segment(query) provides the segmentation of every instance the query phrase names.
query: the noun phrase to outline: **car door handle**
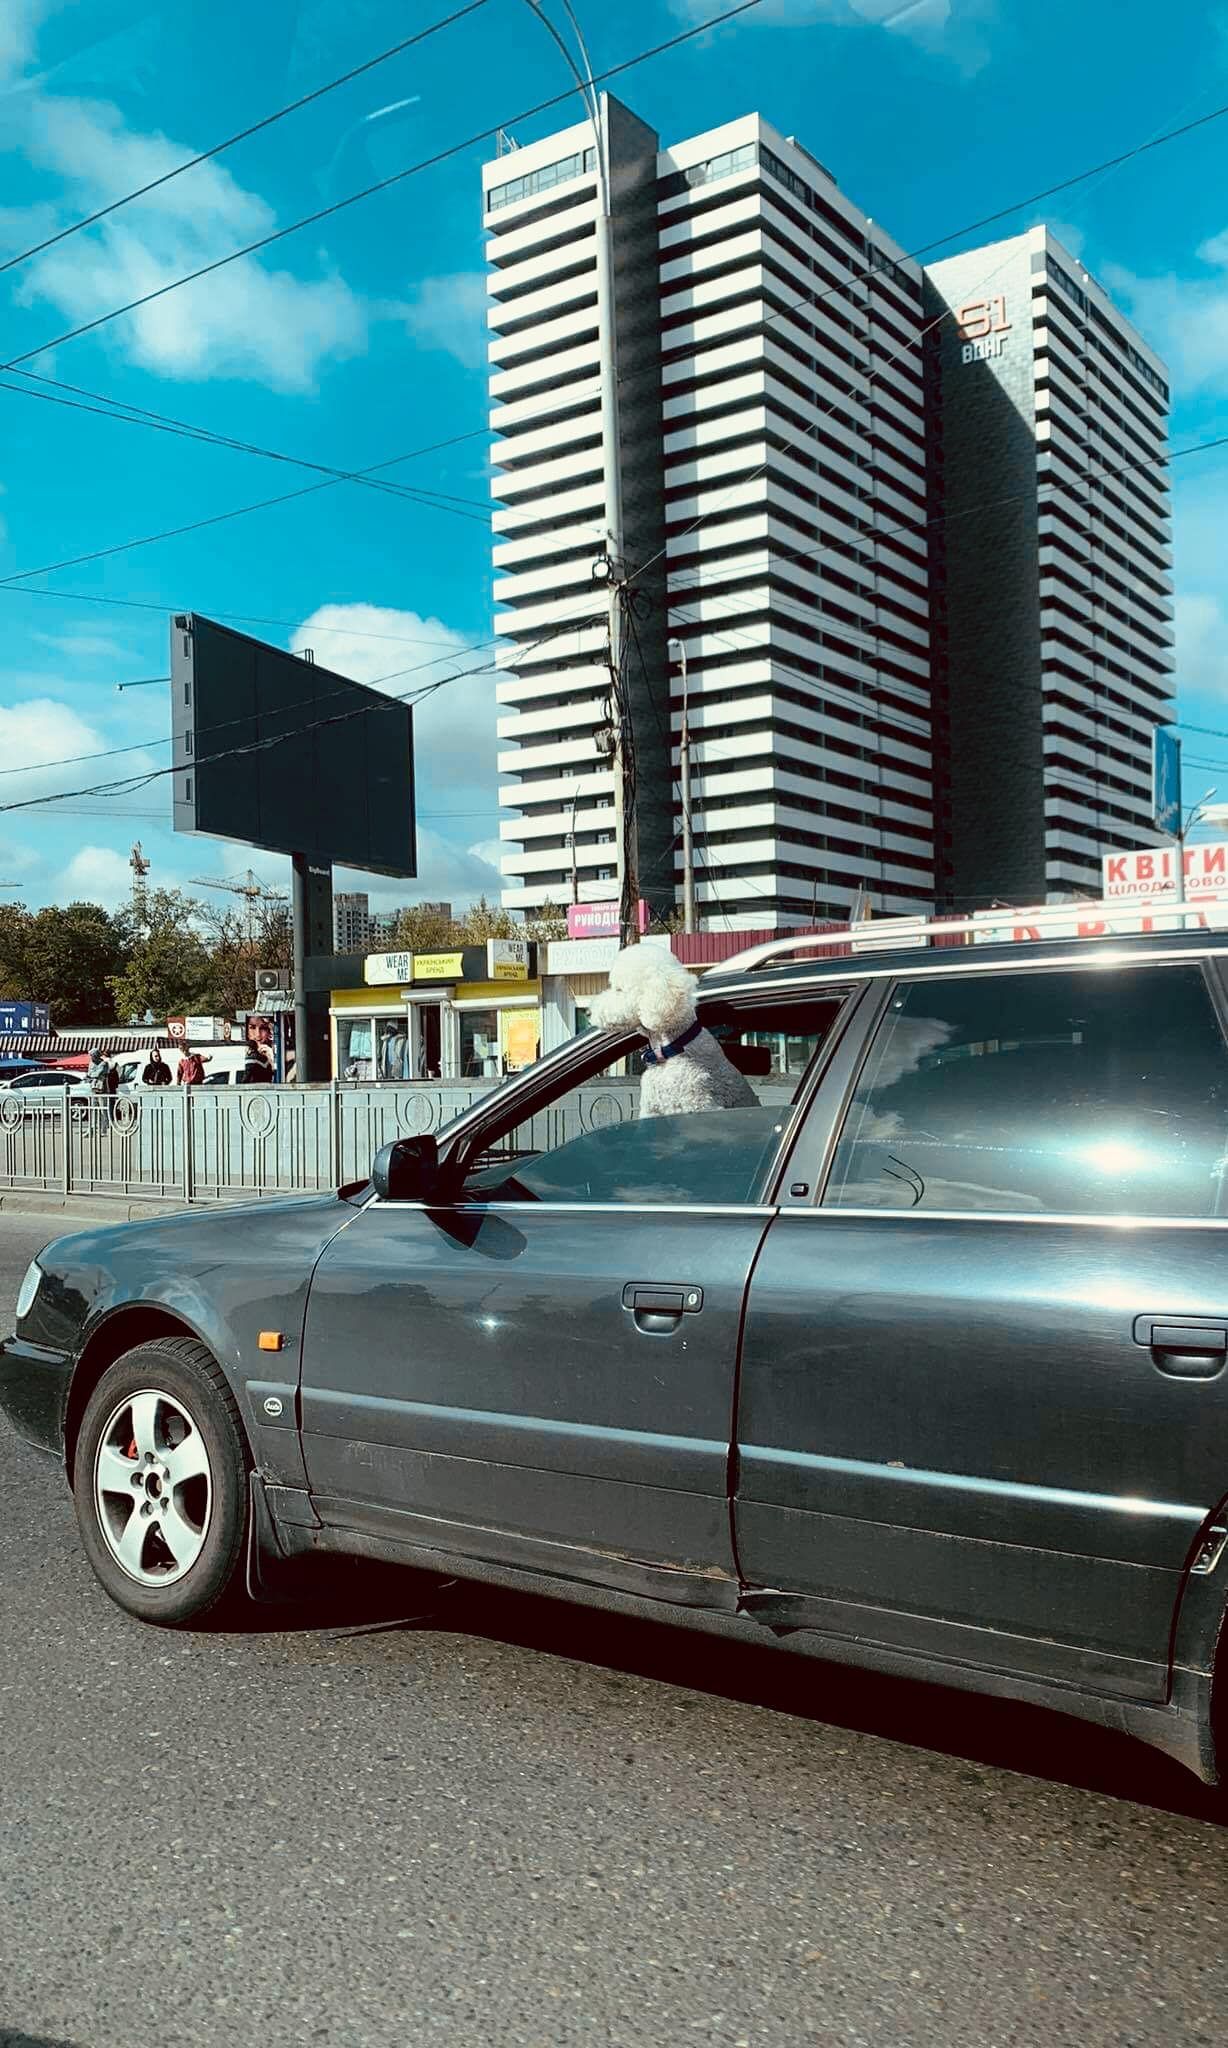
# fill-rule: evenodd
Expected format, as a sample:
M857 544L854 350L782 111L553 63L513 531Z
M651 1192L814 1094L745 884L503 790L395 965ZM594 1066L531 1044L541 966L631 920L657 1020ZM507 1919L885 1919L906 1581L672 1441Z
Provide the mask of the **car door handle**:
M1150 1316L1136 1318L1134 1326L1135 1341L1150 1347L1156 1367L1169 1376L1208 1380L1222 1371L1228 1358L1228 1326L1221 1324L1199 1324L1162 1321Z
M685 1314L697 1314L703 1307L703 1292L701 1288L644 1283L629 1283L624 1287L622 1298L624 1308L631 1310L637 1329L646 1334L669 1334L678 1329Z
M699 1313L703 1305L703 1292L701 1288L645 1283L627 1283L623 1290L622 1299L623 1307L634 1311L679 1316L685 1313Z

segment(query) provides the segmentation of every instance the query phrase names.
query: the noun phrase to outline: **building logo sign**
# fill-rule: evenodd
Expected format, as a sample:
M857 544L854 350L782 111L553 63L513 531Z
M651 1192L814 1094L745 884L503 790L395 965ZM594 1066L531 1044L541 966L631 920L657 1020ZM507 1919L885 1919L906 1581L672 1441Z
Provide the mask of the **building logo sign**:
M1177 850L1172 847L1139 849L1103 856L1103 893L1105 900L1153 903L1176 899ZM1228 894L1228 841L1197 842L1184 848L1185 900L1219 900Z
M487 941L487 976L490 981L527 981L529 977L529 947L525 940L496 938Z
M989 299L975 300L964 304L956 311L956 325L961 344L961 362L965 364L996 359L1004 354L1012 324L1007 317L1007 301L1003 294Z
M407 951L395 951L369 955L364 959L364 982L369 986L390 986L412 980L414 971L412 954Z

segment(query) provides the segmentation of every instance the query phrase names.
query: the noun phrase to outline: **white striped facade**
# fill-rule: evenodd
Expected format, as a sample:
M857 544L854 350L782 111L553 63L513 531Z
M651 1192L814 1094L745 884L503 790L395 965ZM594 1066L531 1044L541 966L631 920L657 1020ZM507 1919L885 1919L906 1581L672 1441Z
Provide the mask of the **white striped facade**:
M661 462L669 634L687 647L692 745L692 817L701 921L767 927L844 914L864 889L878 909L913 912L931 902L934 889L920 273L803 148L751 115L658 153L656 276L618 279L617 295L655 293L655 318L618 335L630 376L653 350L661 404L661 449L643 450L644 471ZM571 894L570 820L574 801L579 896L598 900L616 892L612 781L595 739L604 718L604 628L589 578L604 519L591 132L582 124L484 168L489 254L497 624L514 644L500 688L504 904L529 911ZM682 698L676 661L668 704L672 782L658 776L660 800L670 805L664 873L640 876L644 894L659 904L681 893L676 753ZM639 761L666 747L666 719L653 713L635 733Z

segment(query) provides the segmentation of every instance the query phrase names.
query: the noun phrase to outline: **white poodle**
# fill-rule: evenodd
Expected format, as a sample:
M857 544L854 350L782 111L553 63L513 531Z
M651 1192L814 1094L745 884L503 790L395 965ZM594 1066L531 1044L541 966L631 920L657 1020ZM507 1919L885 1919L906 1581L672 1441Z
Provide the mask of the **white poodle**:
M609 986L588 1005L592 1022L601 1028L642 1030L650 1041L638 1112L642 1118L756 1105L758 1100L745 1077L728 1061L712 1034L697 1022L694 976L662 946L637 945L621 951L611 970Z

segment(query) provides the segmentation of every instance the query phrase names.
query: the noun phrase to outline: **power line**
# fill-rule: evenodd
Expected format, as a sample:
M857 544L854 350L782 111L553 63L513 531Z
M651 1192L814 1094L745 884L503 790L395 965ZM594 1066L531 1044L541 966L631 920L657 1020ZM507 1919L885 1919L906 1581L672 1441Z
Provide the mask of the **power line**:
M31 809L84 798L132 793L188 767L197 771L227 759L259 753L298 738L303 734L367 715L383 708L379 703L362 705L306 722L293 730L262 738L206 756L194 755L189 762L172 764L130 777L73 790L53 792L0 805L0 812ZM387 702L415 705L454 682L476 676L499 673L499 664L486 663L471 669L463 669L403 693L388 693ZM558 624L520 652L524 655L532 654L563 632L602 624L600 616L589 619L569 619ZM70 760L30 763L22 770L4 772L44 773L53 768L72 764ZM372 688L416 670L410 668L377 678L365 687ZM152 741L112 750L108 754L141 751ZM321 701L313 698L302 700L302 706L281 706L281 713ZM247 723L246 718L224 723Z
M0 580L0 588L10 587L33 577L54 573L191 534L249 514L273 508L336 487L337 483L359 480L370 472L361 471L326 478L294 490L240 506L149 535L95 549L73 557L15 573ZM450 504L438 503L429 507L485 525L490 519ZM391 461L404 461L420 451L411 451Z
M440 451L487 435L487 428L469 430L357 472L341 469L233 437L98 393L21 369L14 374L55 389L36 390L24 385L0 383L0 390L89 413L122 424L132 424L171 435L313 471L332 480L357 483L418 502L442 502L442 510L458 504L476 507L490 519L489 502L433 491L379 476L377 472L426 453Z
M469 137L262 237L26 351L0 365L0 370L11 371L27 361L89 333L176 290L270 246L349 207L498 136L501 130L524 122L570 99L577 88L570 87ZM599 84L677 47L762 4L762 0L738 0L736 4L654 46L599 73L593 82Z
M1041 199L1093 178L1106 176L1115 169L1152 149L1159 147L1188 133L1228 113L1228 105L1195 120L1153 137L1131 149L1071 177L1025 201L1019 202L964 228L952 232L931 242L912 252L908 260L913 260L969 233L975 232L997 220L1035 204ZM195 438L217 440L220 444L234 446L246 452L259 453L270 458L295 462L297 458L281 456L277 451L262 449L250 443L241 443L224 436L213 436L206 430L196 429L183 422L175 422L162 415L150 414L143 409L128 406L124 410L126 414L138 416L131 423L154 425L168 431L181 431ZM804 294L789 305L779 307L768 314L766 325L788 316L802 308L815 309L828 298L846 295L855 285L879 277L880 270L872 266L865 271L853 273L846 283L830 287L819 294ZM36 569L21 573L20 579L68 567L80 565L108 554L122 552L129 548L148 545L165 538L173 538L197 529L187 526L94 552L40 570ZM903 342L869 377L868 383L875 384L885 371L922 343L927 335L951 316L950 309L946 311L922 327L917 335ZM308 492L287 493L284 498L275 498L236 508L230 513L215 516L210 520L199 522L199 527L220 522L226 518L243 516L252 511L268 509ZM59 337L60 341L71 339L121 312L132 310L176 287L170 285L159 288L153 293L95 321L69 335ZM374 469L394 466L396 459L361 472L325 471L331 480L362 481L371 482ZM103 407L115 406L117 410L104 415L111 417L124 417L117 409L123 402L109 400L106 395L83 391L80 387L60 386L56 388L77 392L78 398L100 400ZM770 466L769 460L765 460L749 477L742 478L736 486L730 486L730 491L745 488L746 484L765 474ZM829 418L847 408L847 401L838 398L825 408L819 419ZM683 536L697 529L721 501L718 497L714 505L698 516L683 532ZM177 282L188 282L236 258L232 255ZM9 363L0 367L11 370L43 351L36 349L14 359ZM630 64L641 62L672 45L667 43L637 59L631 60L613 70L629 68ZM658 561L665 552L664 547L638 569L641 575ZM395 174L393 179L383 183L390 183L409 175L422 166L414 166L403 172ZM292 225L267 238L272 241L295 230ZM911 530L906 524L877 537L890 538L890 532L898 533ZM802 439L808 440L816 433L819 422L817 420ZM326 466L305 462L301 466L324 470ZM484 521L490 518L489 510L484 505L482 509ZM571 94L565 93L545 105L555 104L559 98L566 99ZM24 377L36 376L37 373L17 370ZM16 390L22 387L0 385L0 389ZM758 5L760 0L746 0L746 5ZM670 40L674 42L686 40L685 34ZM93 406L83 403L82 410L95 410ZM52 393L28 394L50 398ZM52 383L57 380L39 378L39 382ZM396 488L379 482L375 487ZM18 581L16 576L4 580L10 583ZM263 243L251 244L251 249L262 247ZM338 206L353 203L348 201L337 202ZM440 509L452 509L451 504L445 504ZM429 160L433 163L442 160L437 157ZM611 76L614 72L606 72L601 77ZM733 13L741 12L743 8L734 8ZM367 189L371 191L383 188L378 186ZM235 254L252 253L250 249ZM512 117L521 120L528 116ZM57 345L49 342L46 347ZM476 503L471 500L458 502ZM315 215L313 220L323 216ZM360 194L353 197L361 197L366 195ZM59 402L69 403L67 399Z
M120 597L98 593L45 589L27 585L0 585L9 595L42 597L53 600L94 604L155 614L162 618L177 611L190 611L193 606ZM312 635L322 634L402 645L433 645L452 648L452 640L435 640L424 637L377 633L348 626L328 626L312 621ZM209 608L208 616L224 623L262 625L297 632L304 629L303 619L289 620L261 615L243 614Z
M469 0L453 13L419 31L207 149L19 253L0 261L0 275L111 215L224 152L381 65L410 48L449 27L486 4L486 0Z
M927 522L905 522L897 529L888 529L883 533L869 537L872 544L888 536L895 531L913 531L923 526L927 527L944 523L947 518L973 516L991 507L1022 500L1033 494L1026 489L1013 493L1001 494L996 498L955 514L939 515ZM32 764L41 768L76 765L85 760L113 758L125 753L145 751L148 746L170 742L149 740L135 743L128 746L65 758L52 763ZM926 741L929 735L923 730L918 732L903 720L895 719L878 704L871 700L866 702L862 711L851 715L872 717L883 727L896 729L919 741ZM677 623L693 627L732 647L737 651L751 652L753 647L732 637L737 629L735 622L731 621L732 631L724 632L717 630L715 624L683 615ZM1174 461L1188 455L1203 453L1228 443L1228 436L1221 436L1209 442L1192 444L1183 449L1175 450L1154 458L1150 466ZM530 645L524 652L531 653L558 635L573 629L580 630L595 624L599 624L601 620L568 619ZM1053 496L1065 494L1079 487L1084 481L1117 472L1096 469L1055 485L1042 495ZM785 662L769 651L769 657L776 667L812 688L821 687L822 679L813 677ZM223 618L227 616L251 622L283 626L297 630L301 623L281 620L252 619L251 615L218 614ZM784 558L811 559L816 552L821 553L825 550L821 548L816 551L775 551ZM1197 730L1210 735L1228 738L1228 732L1219 733L1215 728L1185 726L1189 730ZM416 672L401 670L375 679L376 684L397 679L403 674ZM465 651L471 653L499 643L494 640L476 644ZM0 775L32 772L30 768L0 769ZM850 682L838 685L851 696L859 695ZM438 683L428 686L428 692L451 680L458 680L462 677L441 678ZM401 636L358 635L354 637L368 637L397 641ZM73 593L29 592L29 594L70 597ZM166 607L141 604L139 608L154 610L164 614ZM485 669L460 672L464 675L493 672L488 665ZM245 723L245 719L222 722L226 724ZM841 547L834 551L847 555L848 549ZM428 667L435 665L431 660L417 666ZM1140 462L1125 467L1149 466ZM349 628L336 628L337 632L350 632ZM407 640L405 644L431 644ZM116 599L114 603L138 602ZM12 588L11 584L0 584L0 588ZM671 605L670 609L676 612L681 608ZM205 730L221 730L220 725ZM159 775L172 771L158 770ZM923 714L918 712L918 718L923 720ZM77 793L65 792L66 797ZM667 737L662 728L662 738Z

